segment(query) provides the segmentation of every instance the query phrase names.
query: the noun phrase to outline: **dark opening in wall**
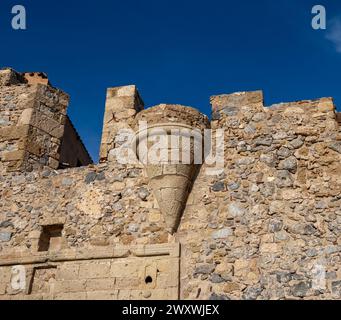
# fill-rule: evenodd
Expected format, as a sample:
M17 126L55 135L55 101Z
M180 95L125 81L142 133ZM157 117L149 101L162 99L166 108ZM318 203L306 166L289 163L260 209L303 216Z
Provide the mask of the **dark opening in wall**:
M147 276L145 279L145 283L148 284L153 282L153 280L151 276Z
M38 247L38 251L41 252L52 250L57 250L61 249L62 239L62 233L63 227L62 223L57 225L53 225L43 226L43 229L39 239Z

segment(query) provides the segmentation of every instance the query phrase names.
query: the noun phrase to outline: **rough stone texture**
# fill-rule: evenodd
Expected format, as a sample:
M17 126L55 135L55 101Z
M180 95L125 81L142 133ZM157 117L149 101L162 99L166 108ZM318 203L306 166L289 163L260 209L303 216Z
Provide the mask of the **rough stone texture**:
M244 299L341 299L337 283L341 276L340 262L341 182L341 159L337 146L341 138L339 125L336 119L335 108L331 98L276 105L269 108L264 108L262 93L258 91L211 97L215 117L211 125L214 129L225 128L225 173L215 177L207 176L203 167L194 185L176 237L183 245L181 299L204 299L211 298ZM202 265L217 265L203 273L198 271ZM240 186L229 189L232 180ZM327 274L334 274L335 280L329 279ZM315 272L320 269L320 276ZM210 192L208 186L213 186ZM255 128L250 132L249 127Z
M33 255L28 251L13 252L9 255L1 255L0 278L0 299L58 300L83 299L95 300L140 299L138 300L150 299L154 300L165 299L176 300L179 296L179 245L133 246L116 246L112 248L89 250L84 254L71 250L64 250L57 253L40 253ZM24 289L13 289L10 282L15 276L12 267L16 265L24 265L26 281L31 285Z
M244 299L248 300L273 299L341 299L341 238L340 234L341 212L341 160L338 146L341 140L340 118L330 98L296 102L264 107L262 92L245 92L211 97L214 115L211 125L213 130L224 129L224 170L216 175L207 175L210 165L203 165L194 181L182 213L178 228L171 235L154 193L148 170L140 163L133 165L119 165L109 155L119 144L116 134L121 127L133 129L142 102L134 86L109 89L101 151L103 163L86 167L55 170L46 166L29 171L20 169L14 172L0 171L0 299L199 299L222 300ZM11 131L10 127L17 124L23 111L13 106L11 101L35 94L27 84L12 86L7 73L1 92L1 130L5 130L7 137L20 137L22 128ZM16 291L11 288L11 267L24 264L30 291ZM150 118L155 126L163 119L166 106L160 106L139 116ZM180 117L176 106L171 106L167 112L174 113L174 123L188 120L187 113ZM201 116L199 112L185 109L193 117L191 126L197 127ZM9 141L21 142L19 138L6 139L0 142L1 148L11 148ZM8 167L8 155L0 164ZM13 99L13 90L20 92Z
M87 151L81 139L68 116L67 115L65 123L63 139L62 138L60 153L60 157L59 161L62 168L71 167L84 166L92 163L91 157Z
M192 108L176 105L167 105L163 104L146 110L139 113L136 117L136 121L134 127L136 131L136 156L145 166L150 185L157 200L161 212L167 225L167 230L171 233L175 232L177 228L195 177L200 167L196 163L202 163L204 156L203 151L199 150L199 161L195 162L195 153L197 147L195 139L202 145L202 141L203 131L209 127L209 123L207 117L196 110ZM153 143L150 143L151 138L156 135L159 140L163 138L169 142L172 138L173 129L179 132L177 149L179 153L178 164L173 164L171 157L167 159L162 160L161 156L157 159L150 159L148 153ZM182 155L185 144L185 139L193 138L192 143L189 139L189 158L187 162L183 161ZM138 123L145 120L148 124L148 128L144 130L139 129ZM173 152L170 143L165 149L167 158ZM148 147L140 153L140 145L146 145ZM193 132L190 137L186 136L186 132ZM160 136L160 130L163 130L162 138ZM185 133L180 133L185 128ZM196 130L198 130L197 135L195 135Z
M64 129L66 122L70 127L66 114L69 98L67 94L51 86L48 81L46 75L40 73L24 74L20 74L11 69L0 70L0 173L7 171L30 171L40 169L46 166L54 169L58 169L60 165L60 160L64 161L66 159L60 159L61 147L62 140L65 143L72 140L74 133L71 129L65 132ZM81 151L66 160L72 160L80 165L87 165L93 162L86 152L80 140L72 144L73 149L80 149Z
M102 137L100 149L100 162L115 161L115 157L110 154L123 143L118 134L121 129L131 129L136 115L140 111L145 107L135 85L128 86L109 88L107 91L106 103L104 116Z

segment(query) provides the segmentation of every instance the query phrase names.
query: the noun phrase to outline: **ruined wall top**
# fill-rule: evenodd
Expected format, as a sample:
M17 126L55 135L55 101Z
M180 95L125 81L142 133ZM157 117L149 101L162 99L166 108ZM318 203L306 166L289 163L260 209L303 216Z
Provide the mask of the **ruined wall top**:
M162 104L152 107L140 112L136 116L136 123L133 125L136 130L139 121L146 121L148 124L148 126L153 126L158 124L167 123L182 124L187 125L191 127L196 128L203 130L209 127L209 121L207 116L201 113L197 109L180 105L168 104Z
M9 68L0 70L0 173L4 174L10 171L22 171L27 172L48 167L57 170L60 166L60 161L86 165L93 162L87 153L80 139L72 138L78 135L71 130L64 130L67 123L67 109L69 101L69 96L59 89L52 87L46 74L41 72L21 73ZM78 154L72 154L66 159L60 159L62 141L64 146L68 146L74 150L79 150ZM63 154L67 153L64 147Z

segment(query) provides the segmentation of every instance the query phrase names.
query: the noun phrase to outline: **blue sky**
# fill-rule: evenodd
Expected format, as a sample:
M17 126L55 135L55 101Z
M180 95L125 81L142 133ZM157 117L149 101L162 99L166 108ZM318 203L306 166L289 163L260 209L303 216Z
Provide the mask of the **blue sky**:
M200 1L168 0L103 0L91 1L1 0L0 5L0 37L1 41L0 66L10 66L19 71L43 71L48 73L51 82L71 95L69 114L93 158L97 160L102 128L106 88L121 85L133 84L137 85L147 107L161 103L177 103L195 107L210 115L209 96L218 94L259 89L264 91L266 104L328 96L334 97L337 105L341 106L341 2L337 0L324 1L296 0L241 0L237 1L219 0ZM27 31L14 31L11 27L11 7L16 4L24 4L27 11ZM311 26L311 8L318 3L324 5L327 12L327 30L313 30Z

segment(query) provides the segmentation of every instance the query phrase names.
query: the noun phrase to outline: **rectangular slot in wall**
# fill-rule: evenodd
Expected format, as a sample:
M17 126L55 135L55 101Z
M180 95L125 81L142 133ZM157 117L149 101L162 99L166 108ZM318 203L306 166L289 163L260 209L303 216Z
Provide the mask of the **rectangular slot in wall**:
M53 250L59 250L61 249L62 239L62 234L63 226L62 224L59 224L55 225L49 225L41 227L43 228L41 235L40 236L40 237L38 245L38 250L39 252L43 252Z

